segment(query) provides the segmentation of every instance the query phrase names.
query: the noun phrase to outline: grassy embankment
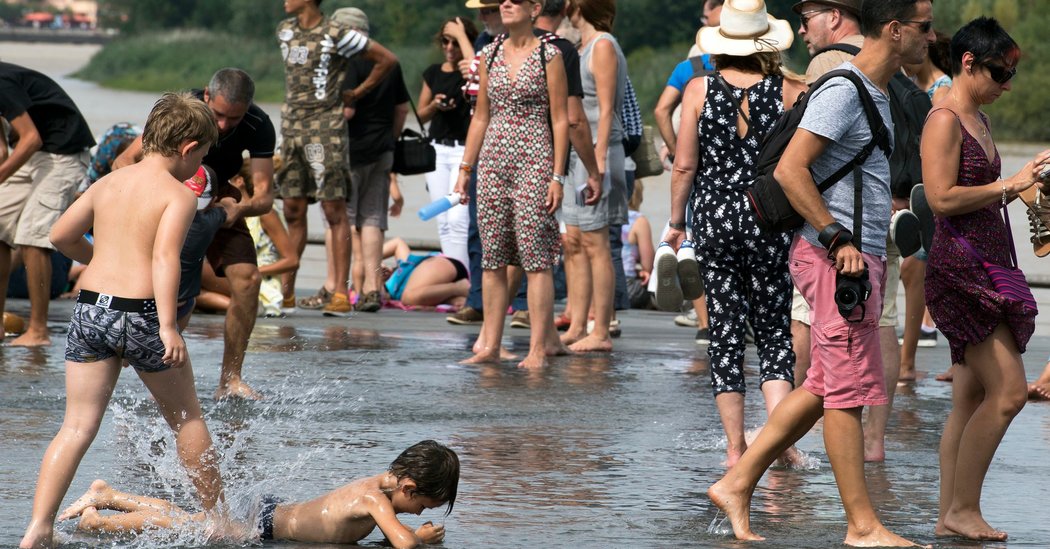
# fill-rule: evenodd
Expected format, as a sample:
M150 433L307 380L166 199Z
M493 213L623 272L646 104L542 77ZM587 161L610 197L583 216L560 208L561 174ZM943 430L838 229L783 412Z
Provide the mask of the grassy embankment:
M204 86L217 68L232 66L243 68L255 78L259 102L279 102L284 98L283 66L276 40L254 40L198 30L183 30L148 36L143 35L117 40L102 48L76 76L111 88L155 92ZM630 75L646 120L651 121L653 107L672 69L688 49L688 44L664 50L638 49L629 56ZM440 52L434 46L392 46L393 51L399 56L406 83L413 98L418 96L422 72L429 64L440 61Z

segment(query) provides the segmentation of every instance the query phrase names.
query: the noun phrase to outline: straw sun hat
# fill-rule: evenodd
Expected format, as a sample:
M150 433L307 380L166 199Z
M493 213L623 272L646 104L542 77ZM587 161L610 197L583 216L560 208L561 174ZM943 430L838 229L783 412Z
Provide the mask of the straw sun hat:
M786 50L793 42L794 34L790 24L786 20L777 19L767 13L765 2L761 0L726 0L723 6L718 27L703 27L698 31L696 43L704 53L738 56L745 56L764 51L772 52Z

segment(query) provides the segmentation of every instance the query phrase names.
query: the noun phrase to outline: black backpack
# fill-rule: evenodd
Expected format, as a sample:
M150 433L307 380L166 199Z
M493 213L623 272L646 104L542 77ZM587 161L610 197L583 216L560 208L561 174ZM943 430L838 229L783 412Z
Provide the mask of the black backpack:
M756 179L746 192L755 212L756 223L763 232L776 233L791 231L801 226L805 221L792 207L781 186L774 176L774 172L788 144L794 135L803 117L812 93L832 78L845 78L851 81L858 91L872 135L871 139L855 157L818 185L819 192L823 193L853 170L863 165L877 146L889 157L891 153L889 134L878 109L860 76L850 70L836 69L825 74L812 84L791 109L783 113L771 130L764 136L756 166Z
M890 157L891 179L891 190L894 197L908 199L914 185L922 183L920 148L921 135L925 121L932 106L929 95L918 87L906 76L898 71L891 79L888 86L892 119L894 124L894 143L893 152ZM856 56L861 49L851 44L837 43L817 51L814 56L827 51L840 51Z

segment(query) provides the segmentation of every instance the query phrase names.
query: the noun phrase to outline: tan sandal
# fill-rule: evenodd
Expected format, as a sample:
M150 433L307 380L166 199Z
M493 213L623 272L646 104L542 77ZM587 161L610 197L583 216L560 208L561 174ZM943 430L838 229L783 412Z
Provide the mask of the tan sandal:
M298 303L300 308L314 310L321 309L331 302L333 293L328 291L325 287L319 289L318 293L312 296L300 299Z

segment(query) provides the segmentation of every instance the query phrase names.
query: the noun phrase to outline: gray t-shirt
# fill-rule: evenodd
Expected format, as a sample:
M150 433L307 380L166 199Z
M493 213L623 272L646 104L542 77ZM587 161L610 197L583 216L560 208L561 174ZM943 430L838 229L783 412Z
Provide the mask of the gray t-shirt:
M872 134L857 90L853 83L844 78L834 78L813 93L799 127L831 140L822 155L813 162L811 169L815 182L820 183L852 159L871 138ZM890 166L887 156L877 147L862 167L863 178L862 191L863 211L862 242L863 252L880 256L886 255L886 241L891 211ZM832 216L849 229L853 231L854 193L854 180L851 172L824 193L823 197ZM880 112L892 143L893 127L888 96L849 61L836 68L848 69L860 75ZM807 222L800 230L800 235L811 244L819 247L818 231Z

